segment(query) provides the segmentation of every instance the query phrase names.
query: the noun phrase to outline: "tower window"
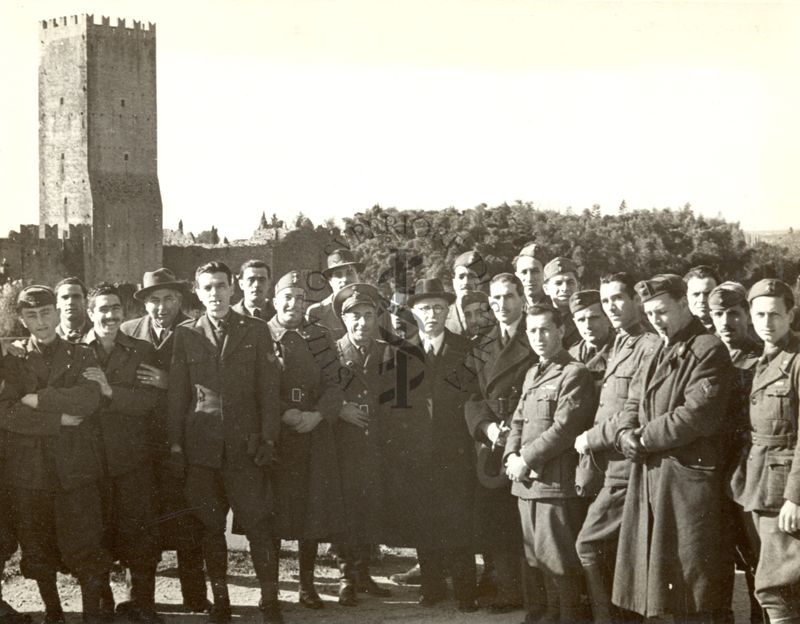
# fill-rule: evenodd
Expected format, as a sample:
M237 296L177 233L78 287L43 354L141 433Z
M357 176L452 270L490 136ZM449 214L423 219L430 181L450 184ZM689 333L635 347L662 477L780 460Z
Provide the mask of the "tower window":
M64 197L64 205L67 205L68 201L68 198L66 197Z
M128 153L124 153L124 161L128 162L127 161L129 160L129 155Z
M64 104L64 98L62 97L60 97L60 101L59 104L63 106Z
M65 159L65 154L63 153L61 153L60 157L62 161Z
M120 103L121 107L125 107L125 99L121 99Z

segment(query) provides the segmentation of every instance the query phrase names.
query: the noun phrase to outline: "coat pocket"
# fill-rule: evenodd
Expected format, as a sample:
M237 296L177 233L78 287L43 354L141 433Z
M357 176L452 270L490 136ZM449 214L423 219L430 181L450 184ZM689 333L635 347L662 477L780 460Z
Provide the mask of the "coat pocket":
M782 450L768 450L766 456L766 468L767 474L766 481L765 504L768 508L778 509L784 504L784 493L786 486L788 476L791 469L794 452L790 449Z

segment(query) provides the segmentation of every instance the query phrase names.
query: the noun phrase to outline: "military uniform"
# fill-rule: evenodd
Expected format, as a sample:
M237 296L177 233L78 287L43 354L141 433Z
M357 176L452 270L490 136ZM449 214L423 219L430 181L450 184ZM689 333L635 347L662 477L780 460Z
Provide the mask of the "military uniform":
M169 446L167 440L167 423L168 417L167 392L159 392L155 407L152 412L149 450L154 463L156 498L158 516L157 523L162 550L175 549L177 553L178 571L184 603L192 609L204 609L207 594L202 549L203 526L190 511L185 496L183 482L174 478L169 469ZM150 343L154 349L154 366L164 372L170 370L175 332L174 328L190 319L180 311L171 328L156 330L149 315L127 321L121 325L120 331L134 338Z
M778 513L786 500L800 504L800 447L797 443L800 385L800 338L791 334L785 345L775 353L760 359L756 367L750 394L750 410L751 444L745 460L740 467L742 486L735 498L745 510L753 513L761 543L759 561L755 579L756 595L772 621L789 622L800 622L800 539L797 533L785 533L777 528Z
M169 405L168 437L171 448L181 447L186 464L186 500L204 527L203 548L207 571L215 593L215 607L226 602L227 546L225 536L228 510L232 508L248 539L254 567L261 586L263 601L277 604L277 558L272 538L275 511L267 465L272 461L275 442L278 437L280 414L278 408L279 369L275 360L270 335L264 322L230 311L224 320L213 322L207 314L179 325L176 330L168 393Z
M262 307L258 308L259 313L254 318L259 318L265 322L270 320L276 313L272 300L266 299ZM231 307L232 310L244 316L254 316L246 307L244 303L244 298Z
M111 399L104 397L97 415L102 442L104 470L102 489L104 501L106 545L114 557L131 570L133 599L138 605L152 610L155 572L161 553L156 522L155 482L150 446L152 411L162 392L151 386L141 384L137 377L137 369L142 363L155 365L155 350L150 343L132 338L121 332L117 334L112 350L107 353L92 328L84 338L84 343L92 348L112 390Z
M562 349L551 360L532 366L526 375L521 396L512 420L511 430L505 448L505 456L518 453L532 471L530 478L512 483L512 493L517 497L523 532L525 556L529 566L538 568L544 575L547 586L547 602L550 610L559 602L561 619L572 620L579 618L581 567L575 549L575 541L585 513L585 502L577 496L575 488L575 472L578 456L573 447L576 437L590 425L595 406L594 391L591 375L584 365L577 362Z
M63 325L59 324L56 330L57 335L68 342L77 343L81 343L88 332L92 329L92 322L87 318L84 322L83 326L74 330L68 330Z
M25 341L23 357L6 356L3 360L4 385L0 394L0 426L6 433L6 451L3 481L10 490L16 514L16 529L22 551L21 570L25 576L39 581L55 583L56 572L66 567L84 583L106 575L111 565L110 555L102 548L103 520L99 483L102 476L94 413L100 401L99 385L85 379L82 374L89 367L97 365L92 351L86 347L71 344L57 337L53 343L40 349L30 340ZM70 427L61 425L61 413L86 417L80 425ZM32 409L21 404L20 399L29 392L38 394L38 408Z
M693 318L674 335L666 347L662 341L642 363L630 386L627 400L619 416L619 433L635 427L641 428L641 443L646 451L644 462L632 464L629 484L623 511L612 598L614 604L647 617L672 614L676 617L695 617L718 610L721 606L722 559L725 555L720 529L724 456L723 428L733 372L727 351L719 339L708 334L700 321ZM681 281L676 275L658 279L670 282ZM658 282L655 278L643 286Z
M603 473L603 484L595 499L590 503L585 520L577 538L576 548L587 578L587 585L595 613L610 608L610 599L619 534L631 463L615 447L618 414L627 399L631 381L644 360L658 344L658 337L648 332L641 322L625 330L621 330L613 342L613 347L608 354L608 361L600 384L598 406L592 427L586 432L589 453L581 458L581 464L588 459L593 468Z
M577 361L583 363L592 374L598 394L601 390L609 360L610 359L615 340L615 332L610 332L608 338L605 343L598 349L591 345L582 339L579 342L568 349L570 356Z
M333 299L333 293L323 300L308 307L306 314L306 319L309 324L318 325L326 330L329 334L332 340L336 341L346 334L346 330L342 321L334 312L332 303Z
M499 326L495 326L487 336L477 337L468 365L476 373L478 383L465 407L466 422L472 436L475 440L479 471L475 499L475 522L476 544L479 551L493 556L496 565L498 594L495 601L499 604L515 605L521 602L520 555L522 548L522 533L516 497L511 494L511 483L506 476L502 464L503 448L493 449L483 433L483 428L490 423L508 424L520 398L524 379L528 369L538 361L528 342L525 330L525 317L522 317L513 336L504 345ZM487 482L486 473L498 471L493 480L491 488L481 482ZM482 466L488 466L481 474Z

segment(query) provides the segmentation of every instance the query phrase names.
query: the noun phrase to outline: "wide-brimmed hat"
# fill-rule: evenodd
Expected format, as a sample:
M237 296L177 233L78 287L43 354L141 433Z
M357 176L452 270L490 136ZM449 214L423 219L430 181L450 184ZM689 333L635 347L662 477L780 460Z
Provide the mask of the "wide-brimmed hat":
M348 249L343 248L333 251L327 258L327 268L322 271L323 275L327 280L335 269L346 266L353 266L357 272L363 271L364 267L363 263L356 261L354 254Z
M184 294L188 292L189 288L187 282L177 279L173 272L163 267L151 272L145 272L142 281L142 288L138 290L134 293L134 297L138 300L144 300L149 292L156 290L166 288L176 290Z
M382 312L381 299L380 293L376 287L370 284L362 283L355 283L348 285L341 289L334 295L332 303L333 309L336 315L340 316L357 305L364 304L370 305L378 312Z
M407 306L411 307L421 300L431 298L439 298L444 299L451 305L456 299L456 295L444 290L442 282L437 278L430 278L428 279L422 279L417 281L415 286L414 293L410 295L407 302Z

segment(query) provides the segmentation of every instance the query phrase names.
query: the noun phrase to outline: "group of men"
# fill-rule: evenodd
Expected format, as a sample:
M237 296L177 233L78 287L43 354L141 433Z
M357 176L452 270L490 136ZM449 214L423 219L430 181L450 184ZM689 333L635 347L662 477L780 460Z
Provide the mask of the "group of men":
M579 269L570 258L542 259L540 247L530 243L512 260L513 272L489 275L480 253L465 251L453 263L452 293L435 277L386 296L358 278L364 267L347 248L329 254L324 272L332 295L310 307L304 274L292 270L273 284L268 264L251 259L235 275L216 260L196 268L194 290L205 310L195 319L181 311L190 286L163 268L146 273L135 297L145 304L146 316L123 322L122 296L114 286L102 283L88 291L76 278L22 290L16 309L31 338L12 346L3 360L0 394L0 553L4 563L20 544L22 573L38 582L48 624L64 621L55 574L67 570L80 580L85 622L106 622L116 611L107 576L114 560L130 569L131 599L115 606L132 621L159 624L153 589L161 549L177 549L184 606L222 624L232 619L227 582L226 520L233 510L235 530L246 535L261 593L260 607L265 623L283 622L278 595L280 539L299 540L299 603L314 610L325 606L313 584L318 542L333 543L340 574L338 600L343 606L357 606L360 594L390 595L369 573L375 544L415 547L419 564L420 605L433 606L447 598L449 577L459 611L476 612L479 587L491 586L491 614L526 609L525 622L618 622L668 616L680 622L731 622L735 567L746 571L753 622L800 623L800 461L797 438L800 403L800 342L792 332L793 290L777 279L760 280L750 288L721 280L711 267L697 266L684 276L662 274L637 282L624 272L603 276L597 289L581 288ZM27 618L0 601L1 624L19 624ZM484 574L478 583L475 554L483 555ZM244 298L231 306L237 281Z

